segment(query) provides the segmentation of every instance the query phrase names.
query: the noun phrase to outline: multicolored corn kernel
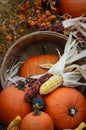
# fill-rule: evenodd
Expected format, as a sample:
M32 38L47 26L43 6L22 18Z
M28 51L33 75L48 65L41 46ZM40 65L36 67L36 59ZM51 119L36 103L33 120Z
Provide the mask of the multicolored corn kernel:
M30 102L39 92L39 89L44 82L46 82L49 78L53 76L52 74L48 73L45 74L35 81L32 85L31 87L30 85L30 87L25 94L25 97L26 101Z

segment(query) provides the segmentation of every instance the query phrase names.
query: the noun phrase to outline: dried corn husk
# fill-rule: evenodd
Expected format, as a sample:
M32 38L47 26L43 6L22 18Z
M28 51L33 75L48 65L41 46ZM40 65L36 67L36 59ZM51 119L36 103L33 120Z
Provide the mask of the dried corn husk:
M85 86L86 84L86 81L85 82L85 83L83 83L80 81L79 81L82 77L86 80L86 65L84 64L85 65L72 64L76 61L84 57L86 57L86 48L85 50L81 50L79 53L77 47L78 45L75 40L72 40L72 34L70 34L69 38L65 46L64 52L62 56L58 62L50 68L48 72L52 73L55 74L53 73L58 73L63 76L63 85L71 87L75 87L79 85Z
M78 50L78 43L76 43L76 40L73 40L72 35L72 33L70 33L69 37L65 45L64 52L60 58L58 62L51 67L48 64L48 69L50 67L50 68L47 72L52 74L55 75L55 74L60 75L63 79L57 86L57 83L53 82L55 84L52 84L52 91L61 85L62 85L66 86L71 87L86 86L86 64L79 65L78 62L75 64L76 61L81 59L85 57L86 57L86 49L82 50ZM25 78L19 77L14 76L15 72L14 74L10 75L10 78L8 78L12 83L12 79L15 84L18 80L25 80ZM41 77L43 75L34 75L32 76L31 77L31 78L35 78L36 79ZM47 93L42 93L40 94L47 94L51 92L51 91L47 89ZM44 86L44 84L46 85L45 87L44 87L46 90L46 86L47 88L46 81L42 86ZM80 79L83 78L84 80L84 82L81 82ZM40 91L44 92L44 90L42 91L42 89L43 87L41 88L40 86ZM14 70L16 72L17 70L15 69L11 69ZM50 83L52 82L48 79ZM46 67L47 65L43 65ZM56 82L59 80L55 80ZM49 89L51 88L49 87L48 87Z
M81 21L85 21L86 19L86 17L80 16L81 17L73 18L72 18L65 20L62 22L64 27L67 28L72 26L76 24L77 24L77 22Z
M5 82L3 84L4 86L8 86L12 84L13 83L17 85L17 81L21 80L25 80L25 78L17 76L16 76L19 70L20 66L23 62L18 62L17 64L13 65L12 66L9 70L6 71L5 76Z
M58 62L57 60L57 63L52 66L48 71L48 73L52 73L53 75L58 74L56 75L60 75L60 76L56 77L56 79L52 77L52 78L49 79L44 83L43 84L40 88L40 94L47 94L53 91L61 85L70 87L85 86L86 86L86 68L86 64L78 65L80 64L74 64L75 61L79 60L84 57L86 57L86 49L84 50L82 50L78 51L78 45L75 40L72 40L72 34L70 34L69 38L65 46L63 55L60 58ZM85 81L85 82L81 82L80 79L83 77ZM62 78L63 76L62 80L59 80L61 75Z
M67 28L69 33L71 32L74 37L78 39L76 40L79 40L79 42L85 42L86 40L86 17L83 17L83 14L82 16L75 18L71 18L67 20L65 20L62 22L64 27ZM79 38L77 35L78 32L82 34L83 38Z

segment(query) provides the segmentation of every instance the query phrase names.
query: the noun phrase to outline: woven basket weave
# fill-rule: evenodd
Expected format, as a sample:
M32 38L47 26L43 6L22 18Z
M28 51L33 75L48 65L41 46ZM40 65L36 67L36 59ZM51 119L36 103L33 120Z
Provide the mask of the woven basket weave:
M23 60L23 62L30 56L41 54L40 47L41 44L43 44L47 47L48 51L48 53L53 54L58 53L55 50L55 48L58 48L63 54L64 44L66 43L67 37L59 33L48 31L36 31L38 32L34 32L24 36L17 40L8 50L5 56L1 66L1 78L0 76L2 88L5 88L6 86L6 84L4 84L5 80L5 75L7 70L10 70L11 66L15 63L16 64L18 62L22 62Z

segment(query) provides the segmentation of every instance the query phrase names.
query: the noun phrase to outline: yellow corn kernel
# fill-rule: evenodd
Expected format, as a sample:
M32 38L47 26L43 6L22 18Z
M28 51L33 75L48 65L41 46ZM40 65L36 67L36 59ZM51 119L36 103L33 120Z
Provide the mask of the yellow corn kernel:
M53 91L63 83L63 77L59 74L55 74L51 77L44 83L42 85L40 88L40 92L39 90L40 94L47 94L52 92Z

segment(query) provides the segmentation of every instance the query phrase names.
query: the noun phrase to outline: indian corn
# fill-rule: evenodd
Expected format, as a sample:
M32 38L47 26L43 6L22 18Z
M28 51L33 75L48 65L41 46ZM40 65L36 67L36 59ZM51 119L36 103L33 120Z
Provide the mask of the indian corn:
M47 81L51 76L52 78L52 74L48 73L45 74L40 77L41 78L36 79L36 81L31 85L33 86L29 86L31 87L26 91L25 95L25 99L29 102L39 93L39 89L43 83Z
M53 91L63 83L63 79L61 75L59 74L55 74L51 77L45 82L41 85L40 90L40 94L47 94Z

